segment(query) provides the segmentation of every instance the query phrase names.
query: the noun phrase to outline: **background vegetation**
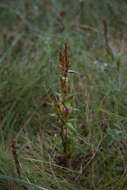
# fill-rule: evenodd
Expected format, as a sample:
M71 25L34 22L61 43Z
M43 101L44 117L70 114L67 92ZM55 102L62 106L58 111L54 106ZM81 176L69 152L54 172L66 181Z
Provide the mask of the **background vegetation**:
M0 190L30 190L34 189L51 190L115 190L123 190L127 188L127 131L126 127L127 123L127 75L126 56L127 50L126 43L127 37L126 33L127 27L127 4L125 0L83 0L76 0L72 1L64 0L27 0L17 1L1 0L0 3L0 113ZM65 40L69 47L68 51L71 61L71 69L75 72L69 74L73 95L75 98L74 108L75 108L71 122L73 125L69 125L69 131L75 130L74 135L75 141L71 139L68 143L74 146L68 166L64 161L64 153L58 120L54 116L55 112L52 106L53 97L59 96L59 85L60 75L58 69L58 53L60 49L64 47Z

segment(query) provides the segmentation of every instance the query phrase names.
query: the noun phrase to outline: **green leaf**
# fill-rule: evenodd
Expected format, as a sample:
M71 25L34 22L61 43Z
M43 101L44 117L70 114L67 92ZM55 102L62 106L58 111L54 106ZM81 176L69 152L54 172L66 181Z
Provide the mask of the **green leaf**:
M72 123L68 122L67 121L67 126L76 136L77 132L77 131L74 127Z

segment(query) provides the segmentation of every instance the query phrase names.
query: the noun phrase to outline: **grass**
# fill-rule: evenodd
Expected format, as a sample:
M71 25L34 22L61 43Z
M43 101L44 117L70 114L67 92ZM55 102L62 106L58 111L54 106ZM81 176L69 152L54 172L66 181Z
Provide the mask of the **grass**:
M127 87L126 46L125 42L126 36L125 32L126 24L126 13L120 13L125 4L120 4L119 10L112 6L112 18L108 20L111 15L107 7L110 3L108 0L104 7L106 18L100 19L98 10L100 5L96 6L96 13L93 20L93 11L87 12L93 6L92 1L84 1L82 5L77 1L73 3L64 1L63 2L55 1L24 1L21 2L13 1L13 3L9 1L0 3L0 31L1 29L0 37L1 41L0 48L0 135L0 190L26 190L30 189L55 190L119 190L126 189L127 183L127 179L126 175L127 171L126 151L127 145L126 128L127 120L126 116L127 112L127 104L126 95ZM62 88L60 92L60 73L58 69L59 62L58 60L59 50L64 48L64 41L67 41L71 64L71 70L76 71L68 76L71 84L71 94L76 98L72 106L76 109L71 118L69 126L76 121L75 142L71 139L71 144L66 137L64 132L61 137L61 129L59 125L60 120L50 116L55 114L55 109L51 106L53 97L63 93ZM64 160L68 155L68 150L64 150L64 146L63 135L68 143L75 146L71 151L71 162L66 163ZM72 129L68 128L68 134L71 138ZM88 8L85 14L84 10L87 3ZM117 20L119 15L119 26ZM115 18L116 22L112 25ZM87 18L85 22L83 18Z

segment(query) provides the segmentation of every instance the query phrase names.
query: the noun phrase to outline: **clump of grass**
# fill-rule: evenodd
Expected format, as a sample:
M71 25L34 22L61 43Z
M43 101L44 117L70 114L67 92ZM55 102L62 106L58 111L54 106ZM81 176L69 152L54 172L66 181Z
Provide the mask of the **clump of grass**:
M70 57L68 53L68 47L66 42L64 45L64 51L60 50L59 53L59 60L58 69L60 73L59 84L59 91L58 96L53 98L53 102L52 105L54 109L55 115L57 118L58 124L61 130L60 135L62 142L64 157L64 164L67 166L69 163L71 159L73 151L74 151L76 142L77 140L76 135L77 137L77 132L76 128L73 124L74 118L73 119L74 113L74 97L72 93L71 84L71 82L69 78L70 67L71 67Z

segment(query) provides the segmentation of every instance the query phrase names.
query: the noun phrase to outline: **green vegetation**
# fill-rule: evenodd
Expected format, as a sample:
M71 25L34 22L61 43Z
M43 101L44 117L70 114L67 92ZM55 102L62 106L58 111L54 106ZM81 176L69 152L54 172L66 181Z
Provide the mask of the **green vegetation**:
M0 1L0 103L0 190L78 190L125 190L127 186L127 106L126 91L127 93L127 71L126 58L127 49L126 45L127 11L126 13L127 4L125 0L100 0L69 1L65 0L33 0L11 1L7 0L5 1Z

